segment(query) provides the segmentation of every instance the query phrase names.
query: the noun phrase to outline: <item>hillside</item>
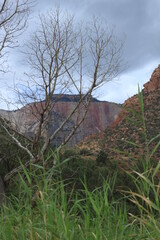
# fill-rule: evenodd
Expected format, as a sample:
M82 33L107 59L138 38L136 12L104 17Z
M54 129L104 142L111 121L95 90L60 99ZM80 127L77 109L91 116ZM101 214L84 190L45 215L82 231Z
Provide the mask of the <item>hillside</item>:
M123 110L120 112L118 117L111 126L106 129L104 133L85 140L85 142L80 146L87 146L91 150L97 152L101 149L106 152L110 161L116 160L122 165L126 165L127 162L129 166L136 161L138 162L143 158L145 158L146 152L146 141L148 142L160 133L160 64L155 70L152 75L149 82L145 83L142 91L143 95L144 107L144 118L145 122L146 134L144 129L143 122L139 120L143 117L140 109L139 102L139 98L138 94L130 98L124 102L123 106ZM158 143L160 139L160 137L158 137L149 145L150 153ZM160 147L156 151L151 158L157 161L160 159ZM147 136L147 139L144 137Z

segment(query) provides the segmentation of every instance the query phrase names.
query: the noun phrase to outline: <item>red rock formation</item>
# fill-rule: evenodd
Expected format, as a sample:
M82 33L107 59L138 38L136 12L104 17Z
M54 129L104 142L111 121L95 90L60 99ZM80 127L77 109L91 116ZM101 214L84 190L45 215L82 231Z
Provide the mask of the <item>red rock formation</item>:
M145 84L144 83L144 88L143 92L145 93L148 92L148 93L155 90L160 88L160 64L154 71L151 76L150 81Z
M143 85L144 87L142 91L144 96L145 95L150 94L150 97L148 97L148 101L145 102L145 104L146 106L150 104L149 100L150 101L152 97L152 93L150 92L153 92L159 89L160 89L160 65L158 65L158 66L153 72L149 81ZM136 94L125 101L122 107L123 110L120 112L117 118L113 123L111 126L114 127L123 120L127 113L126 109L128 108L132 108L134 105L134 109L137 111L139 111L139 99L137 94Z
M100 148L108 154L108 158L112 161L117 160L120 164L124 164L124 166L130 166L136 162L138 165L141 159L146 159L146 147L149 141L152 139L151 143L149 145L149 153L151 153L158 143L160 139L159 137L155 138L160 132L160 64L153 73L148 83L144 84L143 94L144 110L144 115L143 115L139 106L139 98L138 94L130 98L123 103L123 108L118 117L111 126L106 129L105 132L104 138L102 138L98 135L86 140L85 145L91 150L96 153L96 149ZM152 157L152 161L160 161L160 148L158 147ZM144 127L143 121L146 123ZM94 142L94 148L92 147Z
M139 98L138 94L132 97L125 101L123 105L123 110L119 114L117 120L113 123L111 128L106 129L105 139L106 151L110 152L110 157L113 159L124 160L133 162L142 158L144 158L146 149L145 134L146 134L148 141L152 139L160 133L160 88L160 64L154 71L149 81L144 85L144 89L142 90L143 94L144 110L144 117L140 109ZM149 146L150 153L158 143L159 138L151 142ZM160 158L160 149L158 148L153 157L153 159L158 161ZM134 113L135 110L143 118L144 118L146 130L144 129L144 125L140 120ZM110 149L118 149L124 153L119 155ZM133 145L126 142L131 142L136 145ZM126 153L126 159L124 152ZM129 111L126 110L129 109Z
M117 117L121 109L120 105L104 101L99 101L94 98L90 105L88 112L84 121L76 133L72 138L70 142L70 145L77 143L83 140L86 136L97 133L103 132L108 126L112 124ZM40 113L43 106L46 102L42 102L40 103L33 103L24 107L18 111L8 112L3 112L2 116L5 115L13 121L15 126L19 128L20 132L27 134L30 133L32 136L36 130L38 123L39 114L38 116L37 111ZM65 119L73 110L76 103L76 96L63 95L56 103L54 98L53 101L54 106L52 111L51 126L50 128L52 132L57 128L61 121ZM71 130L71 129L77 121L78 113L76 113L69 122L62 134L64 138L64 132ZM80 115L84 112L83 108L80 109ZM61 136L58 137L60 143Z

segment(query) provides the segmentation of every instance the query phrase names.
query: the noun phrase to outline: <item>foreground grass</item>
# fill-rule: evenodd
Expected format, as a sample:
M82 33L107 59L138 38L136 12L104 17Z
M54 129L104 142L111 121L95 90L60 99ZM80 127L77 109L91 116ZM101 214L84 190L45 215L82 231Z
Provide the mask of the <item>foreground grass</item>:
M112 197L113 186L112 186L115 181L116 175L107 180L104 180L102 188L97 188L92 191L88 190L86 182L84 177L83 186L85 187L80 191L75 191L73 186L69 191L67 191L68 187L60 178L53 178L55 171L55 166L49 170L45 171L39 171L38 175L36 170L31 173L24 169L24 174L19 176L19 180L15 194L10 195L8 207L4 206L1 210L0 223L0 239L4 240L15 239L40 239L44 240L55 239L65 239L69 240L76 239L107 239L111 240L138 239L154 239L149 237L147 227L142 227L136 219L132 219L127 211L126 201L124 197L118 201Z
M159 178L160 170L160 161L155 163L151 159L160 146L160 141L158 141L150 153L149 148L150 144L159 138L159 134L154 139L148 140L145 122L143 100L143 96L139 91L139 98L141 115L132 109L142 126L145 142L145 155L144 159L137 159L139 166L135 169L126 175L120 173L120 169L116 170L115 166L106 164L102 167L97 167L95 163L83 161L77 155L71 157L72 163L68 162L66 155L61 164L58 156L56 160L56 167L52 164L45 169L45 166L32 165L29 170L23 169L23 174L17 176L13 185L14 187L8 197L7 204L0 209L0 240L24 240L28 239L35 240L57 240L62 239L66 240L83 239L90 240L94 239L101 240L139 240L143 239L150 240L160 240L160 182ZM100 165L107 156L101 154L100 159ZM128 142L134 146L136 143Z

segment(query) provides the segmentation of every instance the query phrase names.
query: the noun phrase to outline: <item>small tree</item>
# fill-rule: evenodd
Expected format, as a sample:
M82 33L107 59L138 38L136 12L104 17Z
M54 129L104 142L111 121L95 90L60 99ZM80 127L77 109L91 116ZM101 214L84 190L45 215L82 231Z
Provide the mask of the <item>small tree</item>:
M27 49L25 56L28 62L31 72L26 74L28 78L27 83L22 89L17 90L20 102L25 105L29 103L25 108L24 119L31 114L36 120L36 126L34 138L30 139L34 148L38 150L35 156L30 152L31 161L34 162L41 159L49 144L55 138L68 122L72 118L76 119L75 123L70 132L65 137L60 147L68 142L74 134L85 118L91 101L93 92L104 84L114 79L122 69L122 62L121 55L123 43L116 39L113 29L106 28L100 21L94 18L92 23L88 24L85 28L75 24L73 16L66 15L58 9L54 12L48 12L47 15L40 15L40 24L27 45ZM64 93L75 94L78 98L69 114L61 123L56 130L50 132L51 109L53 110L58 99Z

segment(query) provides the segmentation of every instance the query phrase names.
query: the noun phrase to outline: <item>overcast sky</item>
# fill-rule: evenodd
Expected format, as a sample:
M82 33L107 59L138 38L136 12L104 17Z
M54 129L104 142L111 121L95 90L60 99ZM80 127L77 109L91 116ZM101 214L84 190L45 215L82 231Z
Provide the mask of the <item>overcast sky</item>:
M153 71L158 65L160 62L160 13L159 15L160 7L160 0L86 0L63 0L59 1L55 0L37 0L37 4L32 13L29 23L31 27L28 28L28 34L34 26L34 22L38 17L38 13L47 11L47 9L54 9L58 4L62 10L67 10L74 14L76 19L84 21L90 19L94 15L101 17L108 23L116 27L116 32L121 39L125 36L125 43L123 51L123 56L128 65L127 69L121 74L119 79L106 85L98 96L102 100L110 101L119 103L123 103L127 98L137 93L138 84L141 86L148 81ZM9 59L12 71L14 71L5 77L8 82L16 76L18 72L22 73L25 71L24 66L18 53L18 50L14 50L14 55L13 52ZM6 87L6 82L3 81L3 85L1 82L1 89L5 89L5 94L7 95ZM1 103L0 108L4 107ZM23 35L26 36L27 32Z

